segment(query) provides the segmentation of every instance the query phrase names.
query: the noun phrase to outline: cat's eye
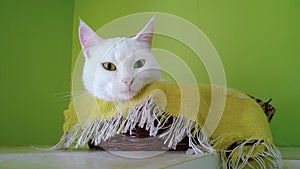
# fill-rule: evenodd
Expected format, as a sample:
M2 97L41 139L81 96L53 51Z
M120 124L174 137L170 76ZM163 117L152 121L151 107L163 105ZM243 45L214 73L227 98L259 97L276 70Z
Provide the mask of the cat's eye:
M136 61L134 65L134 68L140 68L144 66L145 62L145 60L143 59L139 59L141 60Z
M103 68L109 71L115 71L116 69L116 67L113 63L109 62L104 62L106 63L102 63Z

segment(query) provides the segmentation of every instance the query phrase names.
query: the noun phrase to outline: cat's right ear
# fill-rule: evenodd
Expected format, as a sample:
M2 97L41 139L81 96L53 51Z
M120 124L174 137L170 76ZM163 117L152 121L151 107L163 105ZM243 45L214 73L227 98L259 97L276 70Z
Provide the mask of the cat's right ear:
M147 42L151 47L152 43L153 35L155 23L155 19L153 16L144 28L143 28L141 32L138 33L135 37L138 41L143 42Z
M80 43L82 48L82 51L85 57L88 58L90 57L89 50L93 47L102 43L103 39L100 38L85 22L80 19L79 29L78 30Z

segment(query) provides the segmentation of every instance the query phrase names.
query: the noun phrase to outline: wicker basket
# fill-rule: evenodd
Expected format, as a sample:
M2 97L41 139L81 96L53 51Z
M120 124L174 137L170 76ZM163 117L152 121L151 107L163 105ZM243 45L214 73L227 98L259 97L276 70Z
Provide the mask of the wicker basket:
M164 151L168 150L179 151L186 151L188 148L188 138L186 137L180 142L177 145L175 149L171 149L165 144L163 139L156 137L150 137L149 132L145 128L141 128L137 126L135 126L135 128L131 131L131 135L129 132L122 134L115 135L108 140L102 142L98 145L96 145L91 141L90 140L88 144L90 149L102 150L127 151ZM169 118L169 123L166 123L164 129L162 129L158 131L158 135L164 132L172 123L173 119Z

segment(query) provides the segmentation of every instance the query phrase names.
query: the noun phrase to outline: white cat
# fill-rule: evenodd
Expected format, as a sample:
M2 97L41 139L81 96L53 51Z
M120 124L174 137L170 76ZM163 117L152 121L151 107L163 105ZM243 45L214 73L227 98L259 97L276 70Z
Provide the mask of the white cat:
M85 62L82 76L84 85L87 91L98 98L113 102L117 102L127 100L135 96L139 91L141 89L149 83L162 80L159 65L151 51L154 26L154 18L152 18L144 28L135 37L129 38L121 38L103 39L96 34L87 24L80 20L79 33L79 37L83 53L85 57Z

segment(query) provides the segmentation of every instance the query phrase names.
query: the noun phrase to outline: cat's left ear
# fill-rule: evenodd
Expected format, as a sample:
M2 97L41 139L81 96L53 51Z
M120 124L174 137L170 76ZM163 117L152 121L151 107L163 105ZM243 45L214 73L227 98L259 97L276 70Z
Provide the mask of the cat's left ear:
M151 47L152 43L153 35L155 23L155 20L153 16L144 28L143 28L141 32L138 33L135 37L137 40L143 42L147 42Z
M82 51L85 57L88 58L90 57L90 53L89 52L91 48L100 44L103 42L103 39L98 36L85 22L80 19L79 29L78 30L80 43L82 47Z

